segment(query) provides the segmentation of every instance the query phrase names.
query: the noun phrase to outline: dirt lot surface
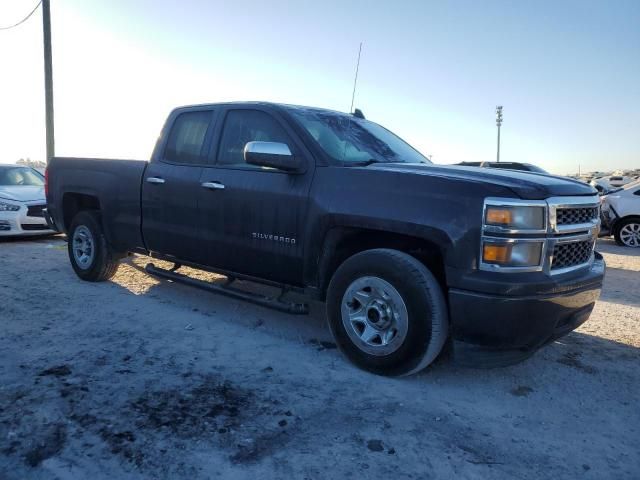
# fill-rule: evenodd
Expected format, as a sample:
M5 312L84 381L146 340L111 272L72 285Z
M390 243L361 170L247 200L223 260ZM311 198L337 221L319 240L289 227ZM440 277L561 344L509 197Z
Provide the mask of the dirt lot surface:
M150 277L142 271L146 258L132 257L111 282L94 284L79 281L70 267L62 238L0 242L0 480L69 479L346 478L420 479L549 478L640 479L640 252L600 242L609 267L605 288L592 317L583 327L518 366L491 370L460 368L445 359L418 376L402 379L380 378L360 371L348 364L334 347L324 321L322 305L315 305L309 317L290 316Z

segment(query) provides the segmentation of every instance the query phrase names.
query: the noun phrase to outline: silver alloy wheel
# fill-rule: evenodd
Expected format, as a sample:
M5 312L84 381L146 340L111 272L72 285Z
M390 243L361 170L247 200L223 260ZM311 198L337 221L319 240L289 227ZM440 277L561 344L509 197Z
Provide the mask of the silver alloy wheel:
M621 228L619 233L621 241L626 245L632 247L640 247L640 223L628 223Z
M343 297L341 307L341 314L343 325L352 342L362 351L369 354L379 356L389 355L397 350L403 343L406 338L408 329L408 311L402 296L390 283L378 277L366 276L357 279L349 285Z
M72 246L74 258L79 268L86 270L92 266L95 254L94 241L93 236L89 228L84 225L79 225L74 232L72 242Z

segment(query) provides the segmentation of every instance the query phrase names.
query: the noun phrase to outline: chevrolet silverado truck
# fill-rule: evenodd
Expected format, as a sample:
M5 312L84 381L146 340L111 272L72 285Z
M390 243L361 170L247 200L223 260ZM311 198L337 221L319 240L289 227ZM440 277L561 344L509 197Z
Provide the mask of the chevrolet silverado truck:
M305 313L307 304L287 300L294 292L325 303L329 325L338 347L355 365L377 374L397 376L415 373L434 361L446 345L456 361L473 365L500 366L523 360L542 346L570 332L588 319L601 290L606 264L594 248L599 228L599 199L594 188L574 180L543 174L434 164L389 130L364 118L358 109L354 115L307 107L265 103L228 103L180 107L170 114L149 161L53 157L47 171L47 218L56 229L67 234L70 263L82 281L104 281L113 276L125 255L140 254L174 263L172 269L146 265L149 273L293 313ZM283 289L281 296L265 297L230 284L236 280L258 282ZM226 275L226 283L203 282L179 272L182 265Z

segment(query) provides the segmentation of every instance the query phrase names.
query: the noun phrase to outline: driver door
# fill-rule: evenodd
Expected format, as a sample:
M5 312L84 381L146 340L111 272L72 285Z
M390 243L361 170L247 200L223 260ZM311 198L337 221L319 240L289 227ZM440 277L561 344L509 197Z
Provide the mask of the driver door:
M296 139L295 135L281 119L267 109L253 108L228 108L224 113L224 119L220 133L215 165L203 169L198 199L199 207L202 263L219 268L260 278L264 278L290 284L302 284L304 230L310 185L313 174L313 164L309 155ZM261 141L286 143L294 155L302 155L306 163L305 173L290 174L283 171L250 165L245 162L243 153L245 145L251 141ZM217 185L214 189L203 185Z

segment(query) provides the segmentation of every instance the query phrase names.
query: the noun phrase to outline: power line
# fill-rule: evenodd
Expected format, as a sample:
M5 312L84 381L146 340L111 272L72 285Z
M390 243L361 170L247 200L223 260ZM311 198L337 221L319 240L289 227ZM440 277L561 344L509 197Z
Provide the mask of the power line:
M43 0L40 0L35 6L31 12L23 19L17 23L13 25L5 27L0 27L0 30L8 30L16 27L27 21L34 13L41 4Z

